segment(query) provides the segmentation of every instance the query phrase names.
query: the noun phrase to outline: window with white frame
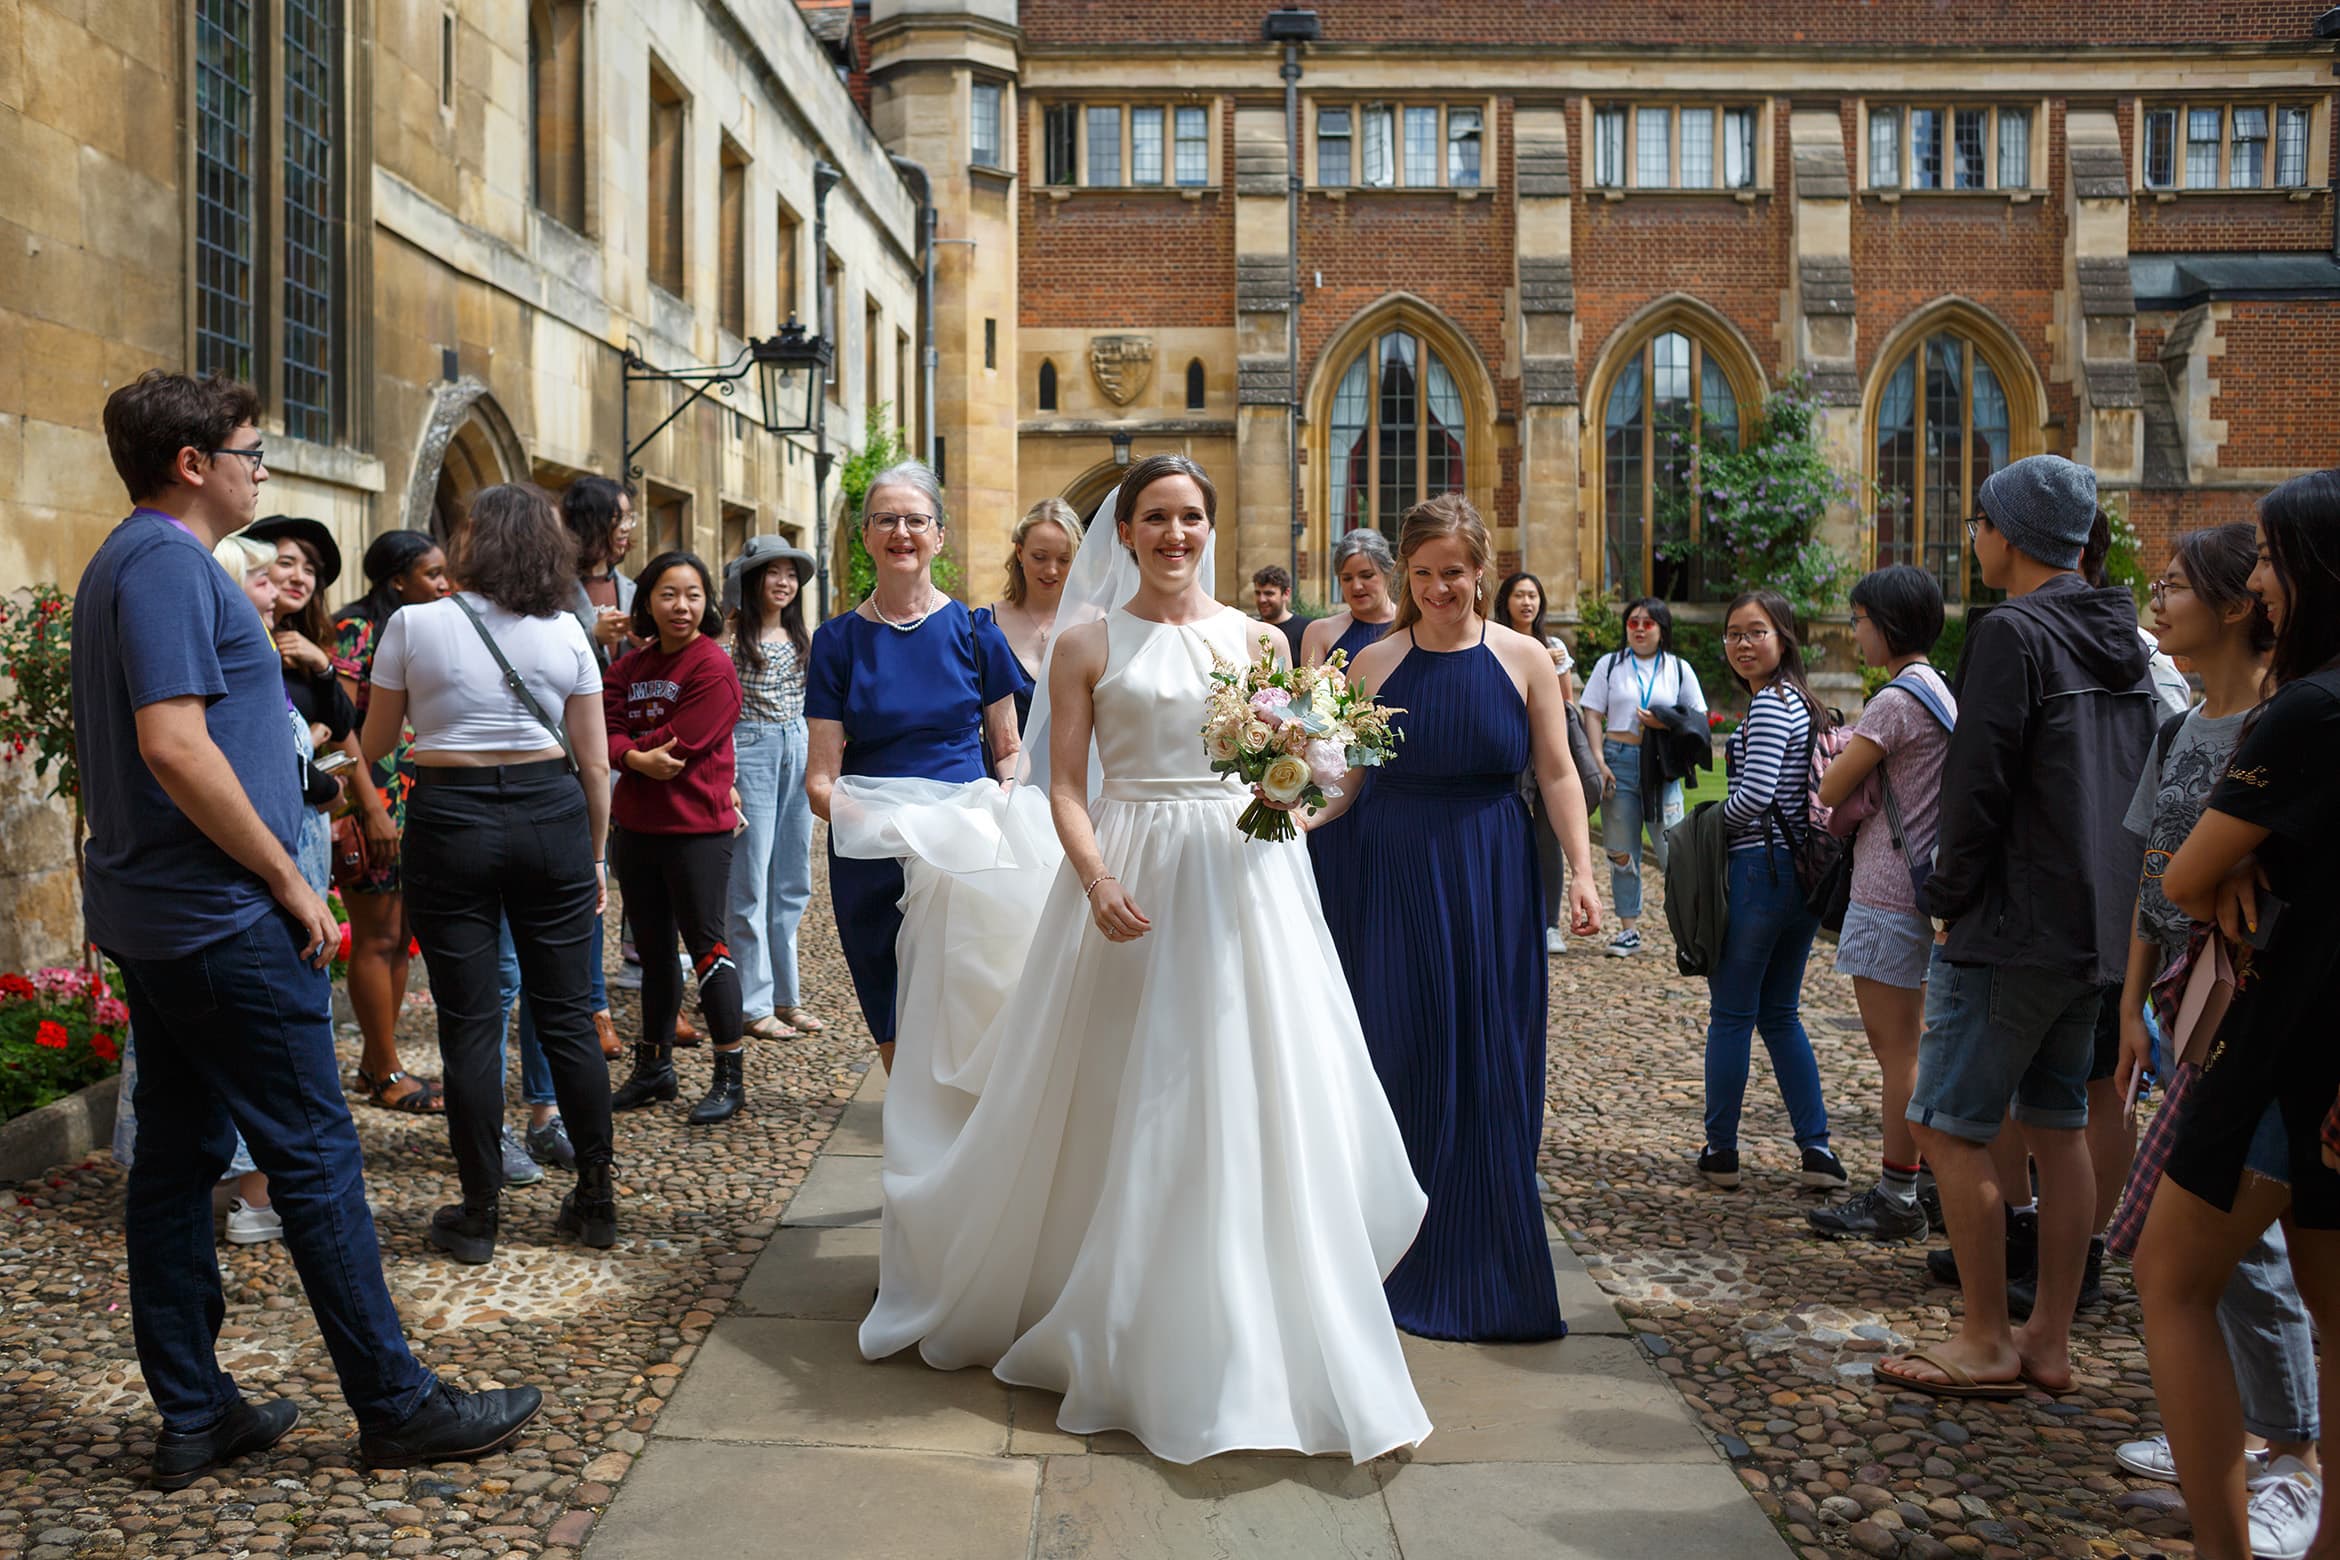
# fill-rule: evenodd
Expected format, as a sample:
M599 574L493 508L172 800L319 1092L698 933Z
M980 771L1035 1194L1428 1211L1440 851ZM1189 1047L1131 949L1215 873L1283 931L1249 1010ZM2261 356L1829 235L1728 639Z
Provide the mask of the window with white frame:
M2232 190L2305 188L2311 115L2307 105L2258 102L2149 106L2143 114L2143 171L2146 187L2165 190Z
M1751 190L1756 186L1756 139L1759 110L1752 105L1641 105L1600 105L1593 115L1593 166L1595 187L1608 189Z
M2014 105L1898 104L1874 106L1868 111L1868 188L1977 192L2032 189L2032 109Z
M1207 187L1211 180L1211 114L1205 105L1051 103L1040 110L1041 176L1047 186L1130 187Z
M977 80L971 86L970 161L975 165L993 168L1002 167L1001 134L1003 89L1001 83Z
M1315 182L1319 187L1406 188L1478 188L1484 181L1484 111L1480 107L1413 103L1320 104L1315 111L1316 156Z

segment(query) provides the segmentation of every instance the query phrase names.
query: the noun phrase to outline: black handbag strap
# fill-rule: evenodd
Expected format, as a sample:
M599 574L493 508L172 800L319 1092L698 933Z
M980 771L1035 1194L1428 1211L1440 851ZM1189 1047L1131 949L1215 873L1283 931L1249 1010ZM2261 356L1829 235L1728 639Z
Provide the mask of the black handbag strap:
M522 677L512 665L479 613L458 593L450 597L469 620L503 672L506 684L535 719L559 744L568 772L575 776L580 770L566 728L551 720Z

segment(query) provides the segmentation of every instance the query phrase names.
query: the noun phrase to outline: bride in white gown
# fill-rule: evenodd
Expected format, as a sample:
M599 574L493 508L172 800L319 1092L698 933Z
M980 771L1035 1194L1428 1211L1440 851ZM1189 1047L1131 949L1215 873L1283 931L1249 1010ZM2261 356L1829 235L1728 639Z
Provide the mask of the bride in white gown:
M1063 852L1042 836L1033 790L890 783L844 798L839 849L911 857L902 941L901 1040L885 1109L884 1222L879 1296L859 1335L864 1356L881 1359L913 1344L937 1368L989 1365L1002 1381L1062 1393L1059 1425L1076 1434L1122 1428L1174 1463L1245 1448L1345 1454L1361 1463L1429 1433L1380 1284L1415 1235L1426 1206L1368 1055L1320 913L1303 843L1248 842L1234 826L1248 796L1207 767L1200 734L1213 654L1237 661L1257 651L1247 618L1212 601L1204 584L1215 493L1192 461L1157 455L1135 465L1117 503L1117 530L1082 550L1094 604L1114 603L1103 619L1060 631L1046 673L1049 808ZM1103 788L1089 796L1092 736Z

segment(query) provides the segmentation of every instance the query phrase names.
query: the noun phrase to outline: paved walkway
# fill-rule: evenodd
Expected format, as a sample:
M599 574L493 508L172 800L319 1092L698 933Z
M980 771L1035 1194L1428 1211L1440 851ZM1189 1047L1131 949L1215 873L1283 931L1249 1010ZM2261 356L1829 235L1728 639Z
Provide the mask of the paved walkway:
M935 1372L909 1352L877 1365L861 1360L854 1338L876 1284L883 1075L873 1067L732 1302L706 1339L586 1550L587 1560L686 1560L769 1552L784 1531L789 1552L840 1560L1245 1556L1484 1560L1520 1554L1563 1560L1774 1560L1789 1551L1564 1240L1551 1245L1571 1338L1547 1345L1485 1347L1405 1340L1416 1382L1437 1430L1417 1451L1356 1468L1337 1458L1227 1455L1187 1469L1156 1461L1123 1433L1078 1437L1057 1430L1053 1394L1005 1387L984 1371Z

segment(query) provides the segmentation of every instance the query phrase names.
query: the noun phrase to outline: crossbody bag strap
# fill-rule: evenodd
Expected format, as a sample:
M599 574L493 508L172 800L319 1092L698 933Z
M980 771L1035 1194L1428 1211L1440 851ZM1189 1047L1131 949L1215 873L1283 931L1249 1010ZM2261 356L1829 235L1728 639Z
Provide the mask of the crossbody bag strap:
M573 775L578 773L579 767L565 728L551 720L522 677L512 665L480 615L459 593L451 598L469 620L503 672L506 685L519 699L532 716L558 742L568 771Z

